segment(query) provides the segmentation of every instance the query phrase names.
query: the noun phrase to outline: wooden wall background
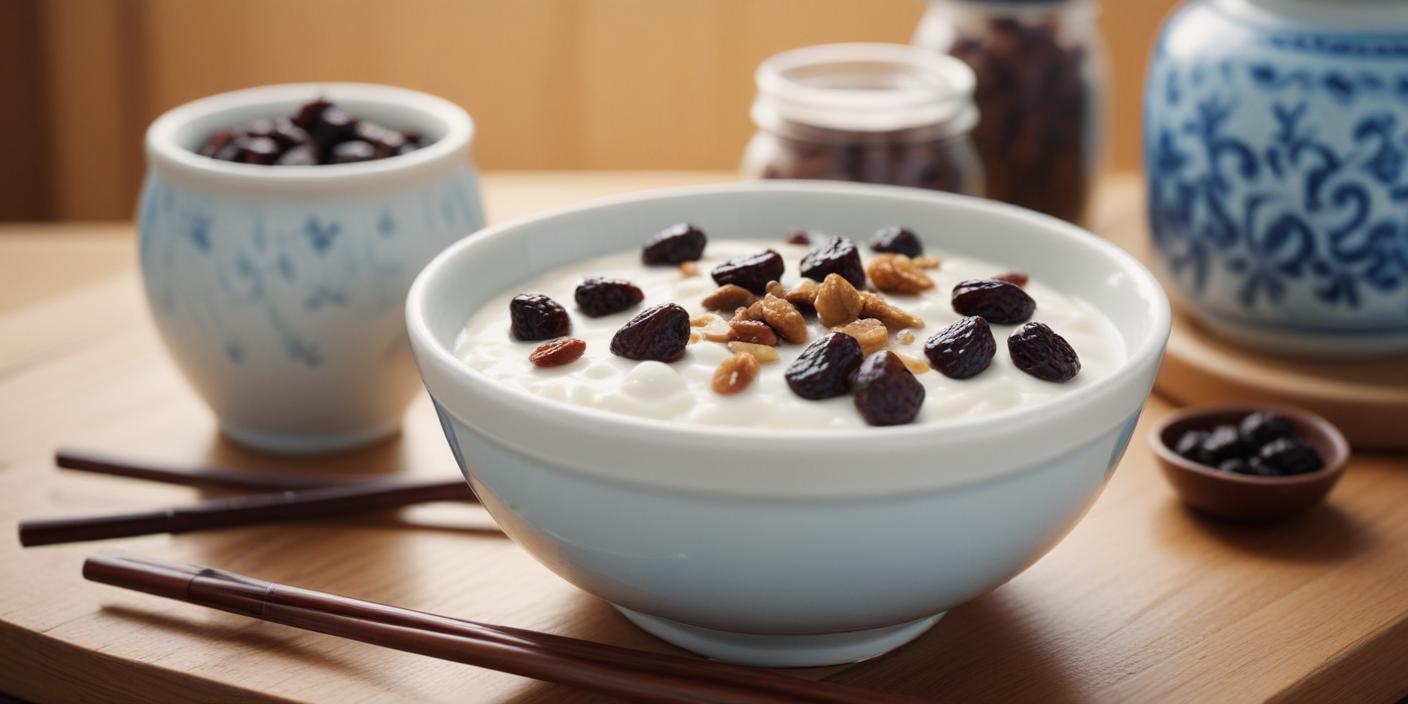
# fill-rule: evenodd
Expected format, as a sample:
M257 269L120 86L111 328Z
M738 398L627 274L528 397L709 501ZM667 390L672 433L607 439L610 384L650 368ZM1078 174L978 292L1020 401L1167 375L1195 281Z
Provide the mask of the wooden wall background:
M0 3L0 91L11 105L0 113L0 219L124 219L130 217L142 170L140 139L145 125L166 108L206 94L268 82L353 80L399 84L444 96L466 107L479 124L475 158L484 169L733 169L751 129L746 110L753 94L752 71L761 58L790 47L837 41L908 41L925 6L918 0L328 0L5 0ZM1143 68L1157 25L1176 0L1103 0L1102 27L1111 49L1113 118L1111 168L1134 168L1137 162L1139 94Z

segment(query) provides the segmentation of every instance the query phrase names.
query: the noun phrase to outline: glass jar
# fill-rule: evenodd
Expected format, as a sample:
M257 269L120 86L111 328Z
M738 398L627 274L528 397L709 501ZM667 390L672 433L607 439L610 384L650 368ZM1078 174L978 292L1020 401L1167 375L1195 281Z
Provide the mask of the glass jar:
M1104 46L1095 26L1097 7L1094 0L932 0L913 40L916 45L963 59L977 75L975 98L981 117L972 135L986 169L986 196L1080 223L1086 218L1105 139L1105 91L1107 76Z
M756 78L758 94L750 112L758 130L746 149L742 171L746 178L839 180L897 185L976 195L982 195L982 166L968 133L978 118L972 100L973 74L962 62L905 45L879 44L837 44L800 48L768 58L758 67Z

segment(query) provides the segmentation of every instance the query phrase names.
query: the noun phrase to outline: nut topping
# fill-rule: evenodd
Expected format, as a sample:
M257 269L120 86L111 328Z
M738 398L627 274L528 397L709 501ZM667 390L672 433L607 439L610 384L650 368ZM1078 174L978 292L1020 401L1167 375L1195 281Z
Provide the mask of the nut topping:
M815 301L820 285L814 280L807 278L802 278L793 289L783 297L800 309L814 309Z
M761 320L741 319L736 319L729 323L732 333L731 339L740 341L769 346L776 346L779 342L778 336L773 329Z
M759 372L759 361L751 354L744 352L740 352L724 360L716 370L712 380L712 388L714 392L723 395L733 395L743 390L752 382Z
M866 267L867 274L876 288L889 293L906 294L917 294L934 286L933 281L918 268L908 256L901 254L881 254L873 258Z
M881 321L871 318L867 318L854 321L844 326L835 327L834 331L846 334L856 339L860 345L863 357L867 357L875 352L883 349L887 346L889 332Z
M861 293L846 279L838 274L829 274L818 288L814 303L819 318L822 324L829 328L845 325L857 319L862 311L863 303Z
M861 292L862 304L861 315L878 319L888 328L896 330L907 328L922 328L925 324L922 319L892 305L881 296L871 292Z
M725 311L750 305L757 300L757 296L750 291L740 286L733 284L726 284L717 289L702 300L701 304L708 310Z
M735 353L743 353L750 354L762 364L768 364L780 361L780 357L776 349L773 347L740 341L728 342L728 348Z
M806 341L807 337L806 323L804 317L791 303L776 295L769 293L761 303L764 320L783 339L790 343L799 344Z

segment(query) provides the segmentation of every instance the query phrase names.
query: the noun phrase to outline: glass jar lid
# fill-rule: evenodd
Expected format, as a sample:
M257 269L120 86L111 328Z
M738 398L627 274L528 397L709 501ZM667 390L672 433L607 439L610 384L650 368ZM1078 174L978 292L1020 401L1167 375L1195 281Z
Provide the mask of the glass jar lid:
M968 65L953 57L908 45L875 43L849 43L805 47L777 54L761 63L755 75L758 93L750 114L760 128L771 130L785 129L788 124L856 132L887 132L920 130L937 137L966 133L976 123L978 115L973 100L975 77Z

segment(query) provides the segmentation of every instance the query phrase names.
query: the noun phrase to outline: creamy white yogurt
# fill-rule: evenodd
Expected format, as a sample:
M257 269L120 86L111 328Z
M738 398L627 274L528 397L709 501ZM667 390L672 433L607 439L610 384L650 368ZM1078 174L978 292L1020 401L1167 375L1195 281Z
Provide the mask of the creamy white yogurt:
M565 266L526 281L493 298L473 314L456 342L455 353L465 364L500 382L549 399L635 416L699 425L788 428L853 427L866 425L849 396L813 402L794 395L785 382L783 372L805 345L779 345L780 362L762 365L760 376L747 388L735 396L721 396L710 390L714 371L731 353L724 343L703 341L689 345L683 358L671 364L627 360L610 354L610 340L622 325L648 306L674 301L696 315L707 312L699 302L716 288L708 272L726 259L772 248L783 256L787 269L782 282L789 290L799 277L798 266L808 247L767 240L710 240L696 276L686 277L674 266L648 267L641 264L639 248ZM970 380L953 380L933 370L917 375L926 388L926 398L916 424L995 414L1044 401L1107 376L1124 361L1124 344L1116 328L1089 304L1060 294L1034 278L1025 288L1038 304L1032 320L1045 323L1071 343L1083 366L1075 380L1062 384L1041 381L1017 369L1009 358L1005 339L1017 326L992 325L998 348L990 368ZM527 357L541 342L519 342L510 336L509 301L520 293L544 293L568 309L572 317L572 336L587 341L586 353L576 362L557 368L537 369ZM959 281L992 277L1011 268L994 263L927 249L925 254L942 259L941 268L927 271L936 287L916 296L884 294L891 303L922 318L926 324L908 345L891 335L890 349L922 360L925 339L960 317L950 306L951 290ZM592 319L576 309L573 290L588 276L623 278L636 284L646 295L641 305L613 315ZM809 341L829 331L811 316L809 322ZM824 235L812 233L814 242L824 242ZM862 243L863 260L871 255Z

